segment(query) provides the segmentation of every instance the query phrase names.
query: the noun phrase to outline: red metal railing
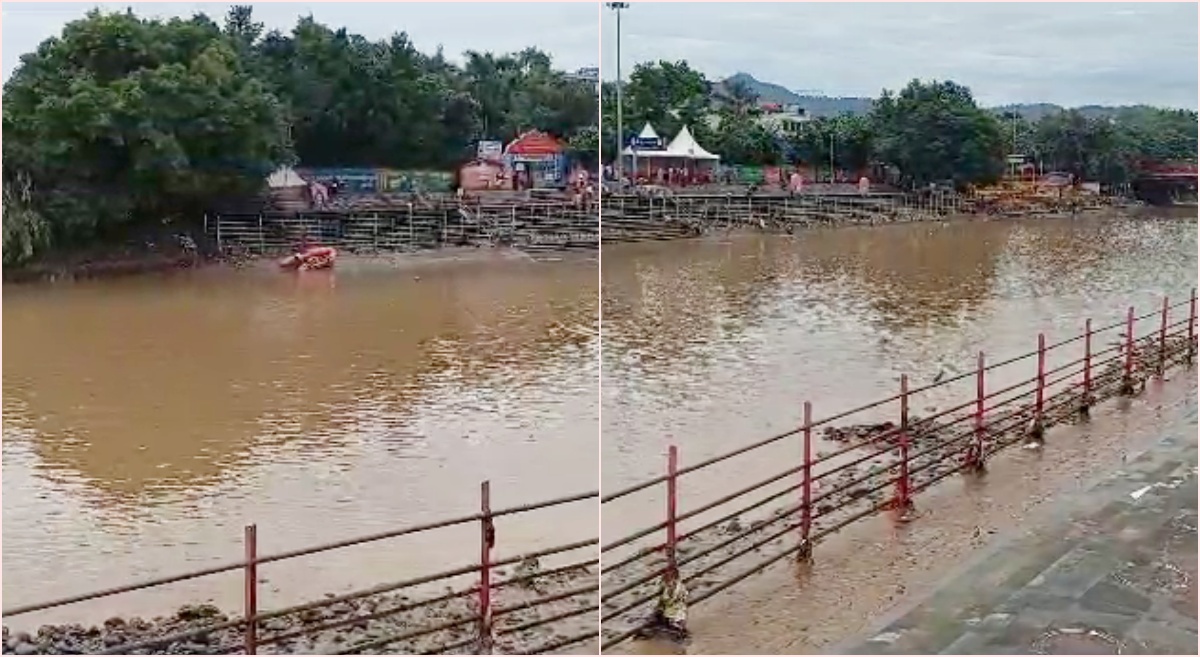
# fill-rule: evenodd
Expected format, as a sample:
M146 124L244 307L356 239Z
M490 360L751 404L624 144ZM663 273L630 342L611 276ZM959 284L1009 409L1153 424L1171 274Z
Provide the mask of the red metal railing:
M1040 445L1048 428L1064 422L1085 420L1091 407L1117 395L1135 395L1148 378L1178 364L1193 364L1196 350L1196 290L1185 303L1170 305L1165 298L1160 310L1137 317L1131 307L1123 321L1094 330L1089 319L1082 334L1051 344L1039 333L1036 350L988 365L981 351L972 370L910 390L907 376L900 377L900 391L894 396L814 421L810 402L804 402L802 426L684 467L678 467L679 448L670 446L666 474L601 496L602 518L615 517L614 501L643 494L667 494L667 518L602 545L602 650L626 641L647 627L656 581L669 569L678 569L681 580L693 590L688 605L695 605L787 557L809 560L815 544L853 523L888 510L899 522L907 522L916 496L952 474L982 471L994 454L1015 444ZM678 512L678 485L683 477L774 446L785 448L797 439L798 462L766 478L688 510ZM974 397L918 419L909 412L916 397L975 379ZM731 570L748 555L774 543L784 544L774 555L737 571ZM815 429L823 428L829 441L844 443L827 453L813 454ZM855 415L875 414L873 424L839 427ZM878 420L898 403L899 423ZM1171 322L1170 312L1187 305L1188 317ZM1106 348L1095 350L1094 341L1105 336L1117 337ZM1142 321L1159 320L1139 338L1135 332ZM1015 370L1032 365L1032 377ZM653 539L665 530L665 542ZM1063 362L1048 366L1051 357ZM740 520L753 519L745 528Z
M150 628L129 642L105 647L100 654L129 654L136 651L165 651L177 644L205 637L218 637L217 654L255 654L264 646L278 645L286 653L285 643L335 629L366 626L375 621L459 599L475 600L471 611L444 622L405 624L412 629L343 646L338 654L374 653L390 647L414 653L412 641L443 633L447 638L437 645L421 644L421 653L438 654L470 647L480 654L491 654L496 637L513 637L540 626L553 624L598 610L597 539L580 540L494 561L492 554L497 536L495 518L521 515L560 506L582 503L593 514L597 491L495 510L491 509L489 482L482 482L479 513L266 556L258 555L256 525L245 527L244 560L45 602L11 607L1 613L6 618L240 570L244 575L244 602L241 616L167 634L151 634ZM315 601L267 611L260 610L259 565L390 539L471 524L480 523L480 562ZM447 586L446 593L373 610L367 614L341 611L330 618L312 618L311 612L328 611L341 604L439 582L443 584L478 573L478 582L457 588ZM495 607L493 592L506 587L549 583L572 587L552 592L505 607ZM590 629L572 633L556 626L551 639L538 645L521 645L521 652L532 654L544 653L597 638L593 623ZM570 553L584 553L562 566L521 574L498 581L492 580L499 567ZM300 618L300 628L266 635L271 619ZM543 617L541 607L569 600L564 609ZM569 575L591 572L583 585L571 582ZM476 629L463 638L461 629L473 623ZM523 620L531 614L516 614L537 609L534 620Z

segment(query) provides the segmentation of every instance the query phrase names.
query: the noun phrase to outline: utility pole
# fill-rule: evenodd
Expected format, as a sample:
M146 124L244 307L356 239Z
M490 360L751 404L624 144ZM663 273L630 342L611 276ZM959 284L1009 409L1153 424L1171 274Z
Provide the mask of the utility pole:
M616 19L616 46L615 50L616 58L617 86L617 106L616 113L617 135L616 165L615 169L618 182L623 178L623 103L623 84L621 74L621 11L629 7L629 2L607 2L607 7L614 11Z
M831 132L830 137L830 156L831 174L830 183L833 184L836 182L835 175L835 148L836 132Z

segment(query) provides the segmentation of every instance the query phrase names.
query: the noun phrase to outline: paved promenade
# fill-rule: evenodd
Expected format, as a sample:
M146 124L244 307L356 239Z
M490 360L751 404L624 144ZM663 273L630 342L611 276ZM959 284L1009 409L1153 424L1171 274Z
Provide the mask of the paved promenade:
M1051 511L1031 520L1020 534L986 549L943 583L931 595L892 612L864 636L832 648L829 653L872 654L1197 654L1197 436L1194 422L1135 457L1129 458L1118 472L1057 503Z

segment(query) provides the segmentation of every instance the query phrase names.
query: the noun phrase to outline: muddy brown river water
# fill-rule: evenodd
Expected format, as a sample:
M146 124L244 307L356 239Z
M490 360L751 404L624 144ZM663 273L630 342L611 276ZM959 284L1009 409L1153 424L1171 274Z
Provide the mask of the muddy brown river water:
M491 478L496 507L595 488L597 424L603 423L601 484L609 491L662 473L666 445L678 444L685 465L798 425L802 401L812 401L818 417L894 394L900 372L923 384L942 371L965 371L980 347L997 358L1032 350L1038 330L1055 339L1078 334L1088 316L1103 324L1120 318L1129 303L1150 312L1165 294L1182 301L1197 280L1195 217L1143 215L1068 219L964 221L808 231L794 236L741 235L604 248L602 364L596 360L596 261L581 256L546 262L496 254L456 261L436 257L396 266L341 266L334 275L284 276L266 267L81 284L4 287L3 588L6 608L240 558L243 524L258 523L261 552L275 552L475 511L479 480ZM477 527L466 527L262 567L264 606L272 607L471 562L476 557ZM577 506L498 526L500 555L595 536L595 514ZM241 602L239 574L123 597L120 612L145 615L204 598L235 610ZM795 453L765 450L682 487L684 509L779 470ZM661 499L636 495L604 507L606 541L660 519ZM36 621L95 620L112 614L103 602L39 616Z
M1130 304L1151 313L1165 296L1184 302L1197 280L1197 228L1195 216L1143 213L1058 219L972 220L808 231L792 236L734 235L671 243L623 245L605 249L603 275L602 489L607 493L664 474L667 445L677 445L682 467L799 426L803 401L812 401L816 419L897 394L900 374L908 374L915 387L939 376L970 371L980 348L994 361L1035 350L1039 330L1052 342L1080 334L1088 317L1098 326L1119 321ZM793 466L800 460L799 443L792 439L688 475L680 481L680 508L683 512ZM769 609L773 598L726 592L697 612L696 621L709 638L698 637L694 650L749 650L751 645L788 652L786 636L759 643L738 643L758 632L759 616L738 609ZM603 505L602 543L608 543L665 518L660 487ZM913 412L972 398L973 380L939 398L927 396ZM795 596L786 574L762 580L778 595ZM843 587L824 604L851 604L854 592ZM822 643L850 628L831 618ZM747 583L731 589L749 591L767 586ZM1104 460L1074 459L1084 469ZM1035 370L1004 375L1027 380Z
M258 523L260 555L473 513L479 508L479 481L490 478L494 509L597 488L597 267L594 255L541 260L498 251L451 257L412 256L397 262L339 263L338 271L284 275L268 266L237 270L215 268L166 277L4 288L3 587L5 608L241 559L243 524ZM268 608L472 563L478 559L478 527L471 525L263 566L261 604ZM234 573L29 617L37 621L92 621L112 615L161 613L183 603L210 599L226 609L240 609L240 575ZM497 521L499 557L596 536L595 503Z

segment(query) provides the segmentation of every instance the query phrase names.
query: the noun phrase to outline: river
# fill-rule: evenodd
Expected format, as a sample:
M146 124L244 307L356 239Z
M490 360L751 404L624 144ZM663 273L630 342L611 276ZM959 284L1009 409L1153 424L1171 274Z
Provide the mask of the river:
M493 509L596 489L597 391L597 265L594 255L535 260L509 252L490 251L464 255L407 256L392 263L341 261L337 271L284 275L267 265L245 269L209 268L174 275L70 284L4 287L3 586L6 608L241 559L243 525L257 522L260 555L473 513L479 509L479 481L491 479ZM261 606L268 608L472 563L479 557L477 525L376 543L262 567ZM114 614L160 614L179 604L209 599L233 611L241 607L240 574L234 573L41 614L36 620L94 621ZM593 502L497 523L499 557L597 535Z
M913 386L929 383L942 371L952 374L971 370L981 348L994 361L1035 350L1037 332L1044 331L1050 342L1080 334L1089 316L1098 326L1120 321L1131 303L1142 313L1156 310L1164 294L1184 303L1197 278L1197 224L1194 216L1146 211L1131 215L1088 215L1073 219L960 220L804 231L792 236L745 234L663 243L619 245L604 249L602 279L603 372L602 397L602 489L609 492L665 473L667 445L678 445L682 467L800 425L804 400L813 402L814 420L897 394L900 374L909 374ZM784 441L681 480L681 512L781 471L800 457L795 441ZM605 543L663 519L661 494L647 491L604 505L602 535ZM953 401L970 400L975 384L968 380ZM921 401L914 414L947 400ZM1032 369L1016 379L1033 377Z

